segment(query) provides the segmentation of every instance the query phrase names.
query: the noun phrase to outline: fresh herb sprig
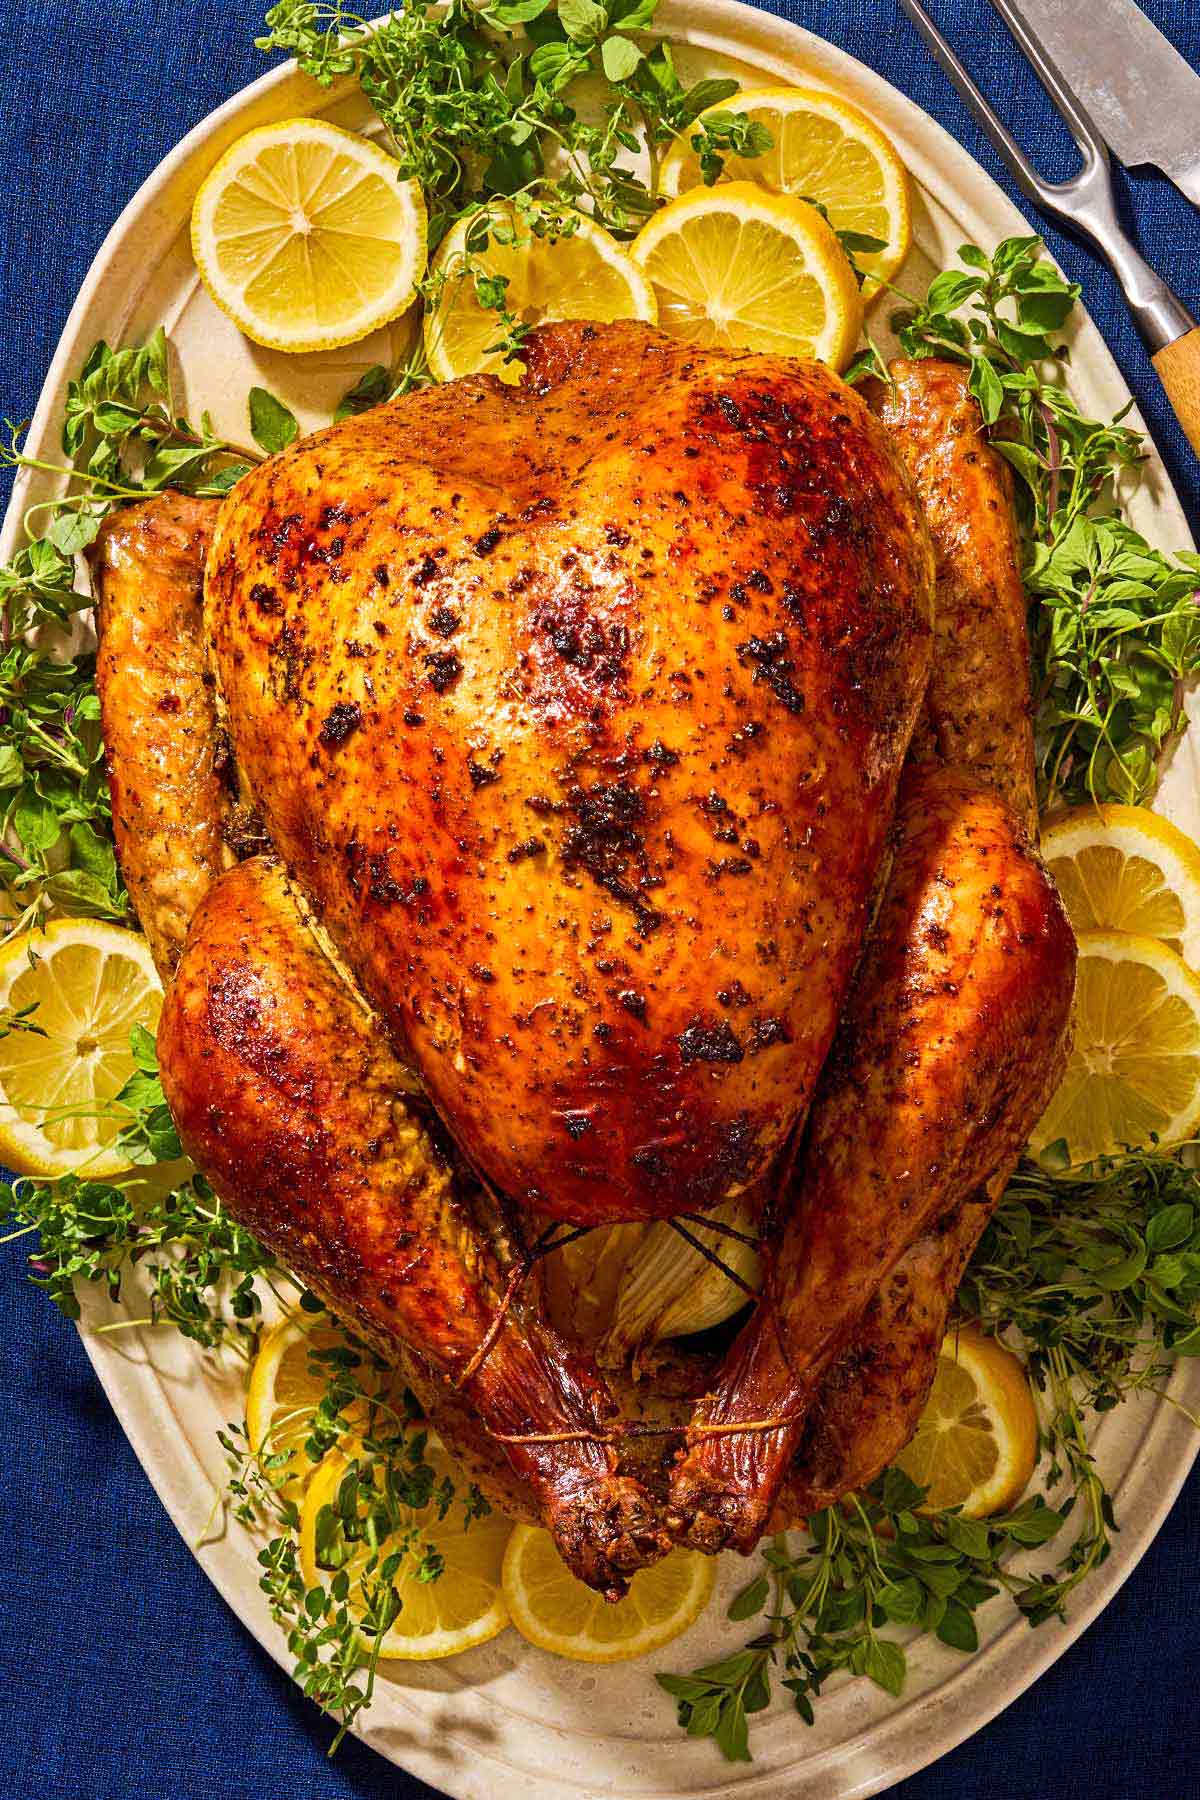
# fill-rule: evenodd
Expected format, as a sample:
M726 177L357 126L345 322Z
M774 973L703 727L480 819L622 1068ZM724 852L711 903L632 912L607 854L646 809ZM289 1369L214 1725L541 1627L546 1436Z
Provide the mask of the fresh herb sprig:
M1029 618L1037 689L1038 757L1043 807L1090 799L1139 803L1153 796L1161 754L1183 727L1184 682L1200 670L1200 558L1193 553L1165 556L1127 523L1120 510L1121 484L1146 458L1145 439L1122 422L1088 419L1062 383L1070 353L1062 338L1080 294L1046 258L1040 237L1005 239L990 256L971 244L958 252L963 268L938 274L921 302L894 316L902 348L912 357L943 356L964 363L995 447L1015 469L1025 528L1026 583L1034 603ZM860 360L859 371L878 362L873 355Z
M925 1494L902 1470L890 1469L869 1490L810 1519L807 1542L795 1550L780 1536L763 1553L764 1569L735 1598L728 1610L730 1620L746 1620L766 1610L766 1628L735 1654L683 1676L660 1674L655 1679L678 1703L680 1723L691 1736L712 1736L729 1761L749 1761L749 1717L770 1703L772 1675L776 1673L805 1723L814 1723L814 1704L827 1680L839 1670L868 1677L892 1696L901 1694L907 1675L904 1644L886 1633L889 1627L914 1627L965 1653L979 1647L974 1612L1005 1588L1019 1600L1037 1579L1014 1575L1007 1565L1014 1553L1046 1544L1061 1531L1065 1516L1035 1497L1004 1517L974 1522L949 1511L927 1517L916 1511Z
M171 380L169 347L160 327L143 346L94 345L78 376L67 385L60 463L25 455L13 426L0 463L61 478L65 487L54 499L30 506L24 518L29 540L0 572L0 882L11 897L12 930L26 929L52 905L59 910L121 920L129 909L112 846L110 805L94 680L95 659L82 618L93 600L78 578L78 560L113 508L168 488L209 495L223 494L258 455L218 438L206 413L196 427L177 413Z
M422 1583L439 1580L444 1560L423 1538L411 1512L432 1510L441 1522L458 1499L465 1529L492 1509L473 1484L460 1490L427 1459L428 1433L418 1427L419 1409L411 1394L399 1389L394 1373L367 1347L345 1334L313 1334L308 1342L308 1369L314 1396L300 1412L284 1414L266 1441L251 1450L244 1426L231 1424L219 1436L230 1466L225 1501L235 1519L267 1538L258 1554L260 1585L294 1659L292 1675L303 1691L339 1722L330 1755L373 1695L382 1641L403 1607L397 1583L402 1565L411 1564L410 1578ZM339 1446L346 1461L331 1499L319 1507L312 1523L313 1557L321 1578L311 1586L299 1550L301 1522L295 1498L300 1479ZM323 1320L321 1304L305 1293L301 1311Z
M544 208L585 211L619 236L631 236L660 203L658 173L662 150L705 112L738 92L736 80L712 77L684 87L666 41L643 41L654 22L658 0L557 0L495 0L479 7L460 0L436 10L431 0L416 0L370 28L363 17L344 5L284 0L267 12L260 49L287 51L323 87L345 76L356 78L388 133L402 176L418 179L426 195L433 244L464 211L497 196L528 195ZM721 154L753 155L770 146L769 133L732 114L696 128L714 177ZM577 105L568 92L587 74L603 78L599 118ZM644 146L650 164L644 179L630 162Z

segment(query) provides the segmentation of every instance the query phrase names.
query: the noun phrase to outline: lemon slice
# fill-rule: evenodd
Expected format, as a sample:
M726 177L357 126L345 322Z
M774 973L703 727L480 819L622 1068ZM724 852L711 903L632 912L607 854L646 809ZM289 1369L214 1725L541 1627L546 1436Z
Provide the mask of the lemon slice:
M0 1161L21 1172L52 1177L73 1171L104 1179L131 1166L113 1146L125 1120L108 1106L135 1070L129 1035L136 1025L155 1031L163 996L145 938L102 920L75 918L52 921L45 930L14 935L0 949L0 1015L8 1016L33 1006L28 1022L38 1030L13 1029L0 1039Z
M1180 1143L1200 1129L1200 979L1175 952L1148 936L1090 930L1079 935L1079 959L1074 1009L1074 1041L1065 1077L1030 1139L1035 1154L1065 1138L1072 1167L1123 1150L1149 1147L1153 1134L1164 1148Z
M412 301L427 260L427 218L422 192L414 180L400 180L396 161L362 137L317 119L295 119L249 132L230 148L205 179L194 202L191 230L193 252L200 277L211 298L254 342L285 352L313 351L353 342L402 314Z
M1042 850L1076 932L1107 928L1159 938L1181 954L1190 967L1200 969L1200 846L1169 821L1144 808L1119 805L1081 806L1048 822L1042 829Z
M898 1466L928 1492L922 1510L933 1511L959 1506L966 1517L981 1518L1012 1508L1031 1479L1037 1458L1038 1420L1021 1361L995 1340L966 1325L948 1334L943 1342L931 1391L912 1440L896 1460Z
M627 319L656 322L655 297L642 272L623 248L601 227L581 214L571 236L539 237L507 202L493 202L488 212L486 246L478 247L484 223L480 215L459 221L446 236L433 265L442 290L425 315L425 349L431 371L443 382L468 374L490 372L512 386L521 380L522 367L495 348L505 329L496 311L481 304L476 289L476 278L498 277L506 281L503 304L523 325L573 320L604 322Z
M446 1477L455 1485L455 1496L445 1517L439 1520L436 1502L420 1507L396 1506L394 1529L381 1539L376 1552L364 1541L350 1548L349 1556L338 1563L350 1580L348 1603L351 1613L362 1613L362 1582L377 1578L367 1567L374 1555L378 1567L396 1551L402 1555L394 1580L402 1608L379 1642L379 1655L383 1660L438 1660L484 1643L502 1631L510 1621L501 1588L501 1567L512 1524L496 1511L464 1523L465 1482L437 1443L430 1439L425 1458L434 1468L435 1490ZM334 1571L322 1565L321 1537L332 1515L322 1516L326 1508L336 1508L342 1484L356 1459L358 1447L350 1440L344 1448L329 1451L309 1484L301 1512L300 1557L303 1576L310 1587L329 1582ZM387 1475L381 1459L357 1459L359 1478L357 1513L363 1520L382 1499ZM419 1572L427 1549L443 1558L442 1572L435 1580L422 1579Z
M770 131L774 147L759 157L725 159L723 180L753 182L774 191L816 201L826 208L835 231L851 231L880 240L887 248L877 252L855 252L856 264L874 278L864 290L870 294L899 270L912 243L909 175L891 143L867 115L835 94L812 88L770 87L743 91L708 112L731 112L749 117ZM690 143L705 115L695 125L683 133L664 160L661 173L663 192L674 197L702 183L699 159Z
M631 251L654 287L662 329L696 343L819 359L840 370L850 360L861 330L863 313L858 284L836 236L814 208L794 196L770 193L746 181L693 190L668 204L645 225Z
M504 1559L503 1588L513 1625L531 1643L571 1660L596 1663L622 1662L658 1649L689 1628L706 1608L714 1587L717 1566L712 1558L678 1547L659 1562L634 1574L626 1597L612 1605L578 1579L564 1565L548 1531L519 1523L514 1527Z
M263 1335L249 1373L246 1397L246 1424L248 1444L253 1455L264 1457L286 1456L286 1462L272 1463L271 1478L295 1497L297 1485L314 1467L302 1449L312 1431L315 1414L327 1392L337 1366L325 1353L340 1351L354 1358L349 1371L367 1394L377 1396L394 1409L398 1421L404 1418L404 1385L396 1375L394 1395L386 1372L380 1370L338 1325L322 1315L299 1312L280 1321ZM367 1400L353 1400L343 1411L349 1429L363 1429L367 1422Z

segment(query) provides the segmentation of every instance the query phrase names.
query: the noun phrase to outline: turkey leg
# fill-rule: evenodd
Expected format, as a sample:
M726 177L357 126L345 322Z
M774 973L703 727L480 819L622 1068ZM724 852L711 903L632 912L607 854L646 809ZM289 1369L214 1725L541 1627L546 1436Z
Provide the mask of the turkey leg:
M1074 942L1056 893L1009 806L967 776L937 768L910 772L902 789L893 872L815 1101L799 1185L759 1305L731 1349L713 1392L698 1407L672 1482L671 1527L697 1548L752 1547L766 1524L823 1378L852 1337L877 1292L910 1246L1018 1152L1062 1057L1073 987Z

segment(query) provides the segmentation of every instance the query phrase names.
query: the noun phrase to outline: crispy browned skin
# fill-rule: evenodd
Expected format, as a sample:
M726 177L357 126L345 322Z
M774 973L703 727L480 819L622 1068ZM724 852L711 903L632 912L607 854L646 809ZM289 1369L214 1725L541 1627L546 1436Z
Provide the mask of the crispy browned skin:
M1011 1158L994 1178L925 1230L897 1264L873 1298L847 1350L836 1360L822 1385L783 1487L780 1501L788 1518L804 1517L869 1484L909 1442L929 1394L948 1319L963 1272L1011 1174Z
M640 325L548 327L534 339L529 382L515 391L485 376L426 390L310 438L242 480L224 507L209 563L206 613L234 745L276 846L468 1156L504 1193L534 1208L586 1223L704 1206L761 1170L794 1127L824 1059L861 939L867 899L927 670L931 594L929 537L889 438L858 397L824 369L783 359L698 351Z
M731 1351L714 1391L699 1407L672 1488L672 1526L699 1548L752 1547L766 1524L822 1378L846 1345L880 1287L916 1239L1017 1153L1036 1117L1065 1040L1073 991L1075 948L1057 893L1007 805L954 770L931 770L906 777L897 818L897 848L891 878L812 1111L802 1174L791 1216L785 1221L762 1300Z
M1004 796L1032 833L1037 822L1026 600L1008 464L987 442L979 409L969 391L967 371L960 365L933 360L897 361L890 366L891 384L872 383L870 403L892 433L913 478L930 527L936 559L935 647L916 752L973 773Z
M487 1433L502 1440L511 1465L527 1482L566 1562L586 1582L617 1598L629 1572L662 1554L668 1543L652 1500L636 1481L618 1474L612 1448L598 1440L613 1407L589 1360L573 1352L518 1296L483 1361L477 1355L500 1308L502 1280L421 1119L402 1095L409 1080L356 998L305 929L280 865L260 856L225 874L200 906L163 1008L158 1037L163 1085L184 1145L236 1215L345 1319L388 1353L410 1344L451 1389L463 1388Z
M118 511L103 524L90 558L98 605L97 677L118 858L133 904L164 978L175 967L195 908L227 862L222 828L230 797L217 772L214 704L201 653L203 564L221 503L172 493Z
M1037 806L1031 731L1032 710L1018 541L1012 527L1007 466L981 438L981 421L959 370L937 362L896 363L896 393L877 386L872 400L882 410L930 510L939 569L935 608L937 660L909 760L940 760L941 750L958 755L961 770L998 783L1019 816L1036 826ZM783 1493L785 1511L806 1514L871 1481L910 1439L931 1386L945 1327L962 1275L1013 1170L1011 1156L984 1187L966 1195L907 1251L872 1301L851 1344L833 1366L816 1400ZM981 729L976 679L986 683L986 729ZM1043 1097L1047 1102L1061 1071L1054 1069Z

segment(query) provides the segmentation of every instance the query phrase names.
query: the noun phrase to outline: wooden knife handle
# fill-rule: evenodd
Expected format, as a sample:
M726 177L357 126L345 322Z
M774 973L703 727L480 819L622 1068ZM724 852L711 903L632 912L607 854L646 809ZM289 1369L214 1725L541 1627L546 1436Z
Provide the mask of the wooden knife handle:
M1200 326L1196 326L1155 354L1152 360L1172 407L1194 450L1200 457Z

